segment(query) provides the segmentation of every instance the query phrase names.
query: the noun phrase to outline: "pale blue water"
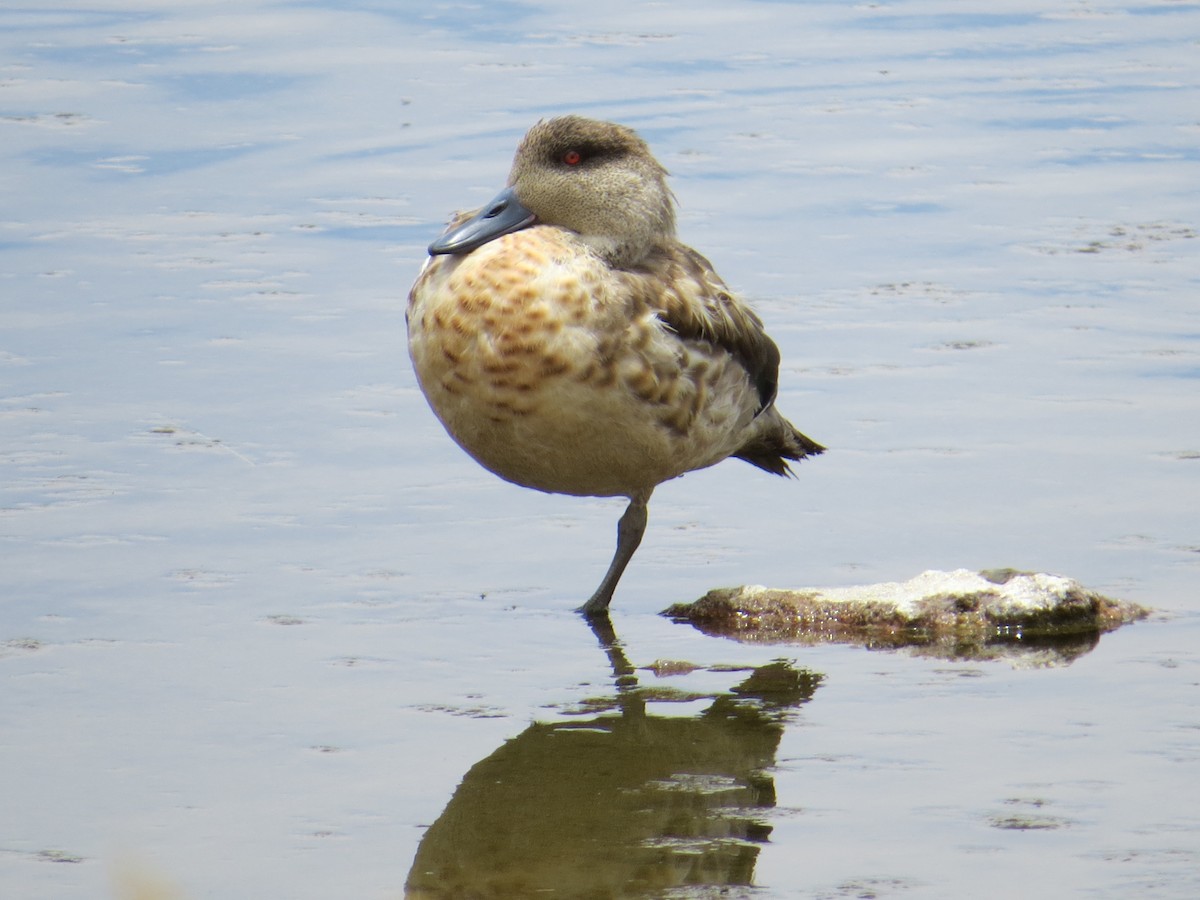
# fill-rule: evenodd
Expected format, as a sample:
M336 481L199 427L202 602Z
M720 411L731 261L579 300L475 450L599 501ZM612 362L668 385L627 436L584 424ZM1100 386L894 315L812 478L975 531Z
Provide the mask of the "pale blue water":
M683 896L715 896L722 879L752 897L1193 897L1200 889L1200 531L1200 165L1200 4L1192 3L599 4L149 3L0 9L0 678L0 897L106 897L126 869L163 877L187 897L401 897L423 837L439 819L517 837L498 855L536 887L539 870L517 843L538 816L587 807L599 831L625 822L616 797L668 788L627 761L583 804L569 754L532 723L581 723L634 703L614 687L611 661L572 610L593 588L610 556L620 503L542 496L498 482L455 449L418 394L404 350L403 301L428 243L451 211L485 201L502 185L517 139L536 118L572 110L638 127L673 174L682 235L757 305L784 354L780 408L831 451L784 483L734 461L661 487L648 534L616 597L614 622L631 665L683 659L703 668L667 678L639 669L640 684L693 693L649 702L647 736L682 734L716 754L705 711L756 667L782 658L814 686L803 699L738 701L756 723L740 763L713 763L742 794L690 791L692 837L629 844L628 858L662 850L656 878L701 859ZM926 568L1011 566L1055 572L1162 611L1060 669L930 660L851 648L738 645L660 619L657 611L723 584L822 585L905 579ZM554 896L602 895L594 860L562 827L536 858L568 869ZM496 754L532 786L513 800L463 778ZM770 781L773 800L737 779L748 758ZM675 736L628 758L674 760Z

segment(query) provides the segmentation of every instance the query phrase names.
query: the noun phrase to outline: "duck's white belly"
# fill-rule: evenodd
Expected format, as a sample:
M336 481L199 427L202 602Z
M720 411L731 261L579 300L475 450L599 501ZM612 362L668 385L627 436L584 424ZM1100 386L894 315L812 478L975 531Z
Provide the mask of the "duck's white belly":
M482 465L511 482L546 491L601 496L647 494L660 482L725 459L744 445L759 401L743 369L727 355L700 342L681 340L647 308L622 295L620 279L568 232L540 225L493 241L464 256L439 256L430 260L411 292L408 314L409 346L416 373L429 403L454 439Z

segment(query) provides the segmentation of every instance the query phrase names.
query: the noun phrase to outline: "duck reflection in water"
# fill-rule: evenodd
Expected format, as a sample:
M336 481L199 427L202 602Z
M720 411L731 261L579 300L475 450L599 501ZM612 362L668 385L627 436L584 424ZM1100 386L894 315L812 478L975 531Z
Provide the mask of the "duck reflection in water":
M612 665L617 691L594 705L607 711L570 722L535 723L474 766L466 775L447 806L422 839L406 885L409 900L456 898L595 897L656 897L672 887L752 885L757 856L771 830L765 812L775 805L774 782L769 774L787 718L813 695L821 677L781 661L758 667L725 693L703 695L642 687L606 619L592 625ZM652 714L647 703L706 700L709 705L693 718Z

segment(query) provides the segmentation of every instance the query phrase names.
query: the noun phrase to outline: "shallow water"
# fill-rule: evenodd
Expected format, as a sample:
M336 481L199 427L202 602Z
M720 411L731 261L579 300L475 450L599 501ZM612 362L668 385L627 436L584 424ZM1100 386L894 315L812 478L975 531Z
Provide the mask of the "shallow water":
M500 896L717 896L796 897L899 896L1194 897L1200 890L1200 538L1195 511L1200 495L1199 3L1010 2L978 13L947 1L886 4L545 4L117 3L0 10L0 134L5 202L0 218L0 674L0 896L87 899L162 881L190 897L399 897L452 885ZM404 352L403 300L429 241L450 211L487 200L502 183L518 136L538 117L571 110L635 125L674 174L682 235L758 306L784 354L780 408L831 451L784 483L733 461L659 488L647 537L614 602L618 646L603 644L573 612L608 563L620 502L542 496L501 483L466 459L441 431L418 392ZM736 644L662 619L657 611L723 584L829 585L900 579L957 566L1049 570L1160 611L1062 667L938 660L846 647Z

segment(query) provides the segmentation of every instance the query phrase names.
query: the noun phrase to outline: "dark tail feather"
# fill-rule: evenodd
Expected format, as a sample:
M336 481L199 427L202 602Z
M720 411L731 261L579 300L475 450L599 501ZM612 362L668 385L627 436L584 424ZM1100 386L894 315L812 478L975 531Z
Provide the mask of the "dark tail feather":
M790 422L776 414L776 420L779 427L765 429L734 455L770 473L786 477L792 474L787 460L799 461L804 458L821 454L826 448L797 430Z

